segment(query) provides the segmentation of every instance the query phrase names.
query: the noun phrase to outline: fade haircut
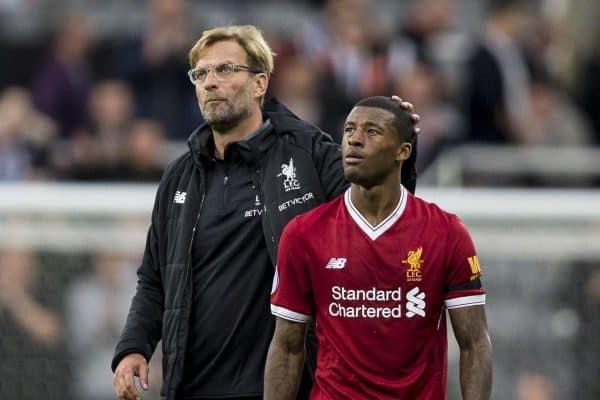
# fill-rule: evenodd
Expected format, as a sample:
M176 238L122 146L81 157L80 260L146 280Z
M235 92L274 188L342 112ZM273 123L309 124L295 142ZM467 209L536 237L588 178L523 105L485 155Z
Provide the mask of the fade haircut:
M417 146L417 131L411 119L411 113L400 106L399 102L391 99L391 97L377 96L361 99L354 107L370 107L382 109L388 111L394 115L394 125L399 136L401 142L409 142L412 146L411 154L408 159L403 162L401 172L401 182L411 193L415 194L417 174L416 168Z
M264 72L270 77L274 69L274 63L273 59L275 55L264 38L262 33L255 25L235 25L231 26L219 27L205 31L200 38L194 45L190 51L188 57L191 68L195 68L197 62L200 54L203 50L217 42L231 40L236 42L246 51L249 69Z

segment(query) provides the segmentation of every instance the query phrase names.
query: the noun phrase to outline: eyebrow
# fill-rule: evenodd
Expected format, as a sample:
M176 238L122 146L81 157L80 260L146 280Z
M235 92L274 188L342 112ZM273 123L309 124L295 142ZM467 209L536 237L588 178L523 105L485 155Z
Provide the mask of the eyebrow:
M382 131L385 130L385 126L384 128L383 126L371 121L368 121L362 124L363 125L366 127L374 127ZM347 121L344 125L345 126L352 125L356 126L357 125L355 122L351 121Z
M230 60L224 60L226 61L221 61L216 63L197 66L193 69L201 68L204 68L214 66L218 66L224 64L242 65Z

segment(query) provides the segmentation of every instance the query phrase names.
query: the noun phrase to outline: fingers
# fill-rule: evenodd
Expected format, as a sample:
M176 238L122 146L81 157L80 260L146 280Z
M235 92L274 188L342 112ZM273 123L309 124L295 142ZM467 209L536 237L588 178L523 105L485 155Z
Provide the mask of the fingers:
M139 376L141 385L144 390L148 390L148 382L149 368L147 363L143 363L140 367Z
M399 96L395 95L391 96L392 100L399 102L401 107L407 111L411 112L413 111L413 107L412 103L405 101L402 100Z
M133 369L129 368L125 368L121 370L117 370L113 378L113 383L117 395L119 400L141 400L141 396L135 386L134 379L134 373Z
M134 374L132 373L127 373L129 374L125 374L124 380L125 386L125 393L133 399L137 399L141 398L141 397L135 385Z
M410 118L413 125L417 125L418 124L420 120L420 116L416 113L413 112L414 108L411 102L403 101L400 97L396 95L392 95L391 98L392 100L397 101L400 105L400 107L407 111L411 113ZM414 130L415 134L419 134L421 129L415 126Z

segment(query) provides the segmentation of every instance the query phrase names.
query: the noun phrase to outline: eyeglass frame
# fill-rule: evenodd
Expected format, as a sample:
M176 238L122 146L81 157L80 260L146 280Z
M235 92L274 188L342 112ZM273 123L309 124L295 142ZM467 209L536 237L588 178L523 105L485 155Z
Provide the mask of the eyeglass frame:
M198 80L194 80L193 73L199 68L195 68L188 70L187 74L192 84L195 85L198 83L203 83L211 72L217 81L222 82L227 81L233 74L237 72L244 71L255 74L264 72L265 71L251 69L250 66L240 64L236 64L229 62L225 62L216 65L208 67L204 67L207 71L206 75L202 81ZM216 72L216 68L220 67L226 65L230 65L233 69L232 74L224 78L220 77Z

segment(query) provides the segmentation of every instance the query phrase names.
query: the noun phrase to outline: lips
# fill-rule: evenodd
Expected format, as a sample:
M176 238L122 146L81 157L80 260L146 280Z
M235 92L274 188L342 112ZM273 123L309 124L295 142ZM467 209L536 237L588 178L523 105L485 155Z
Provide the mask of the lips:
M206 104L217 102L225 101L225 99L216 98L214 99L210 99L206 100Z
M344 154L344 161L348 164L355 164L361 162L364 158L364 157L361 153L354 151L349 151Z

